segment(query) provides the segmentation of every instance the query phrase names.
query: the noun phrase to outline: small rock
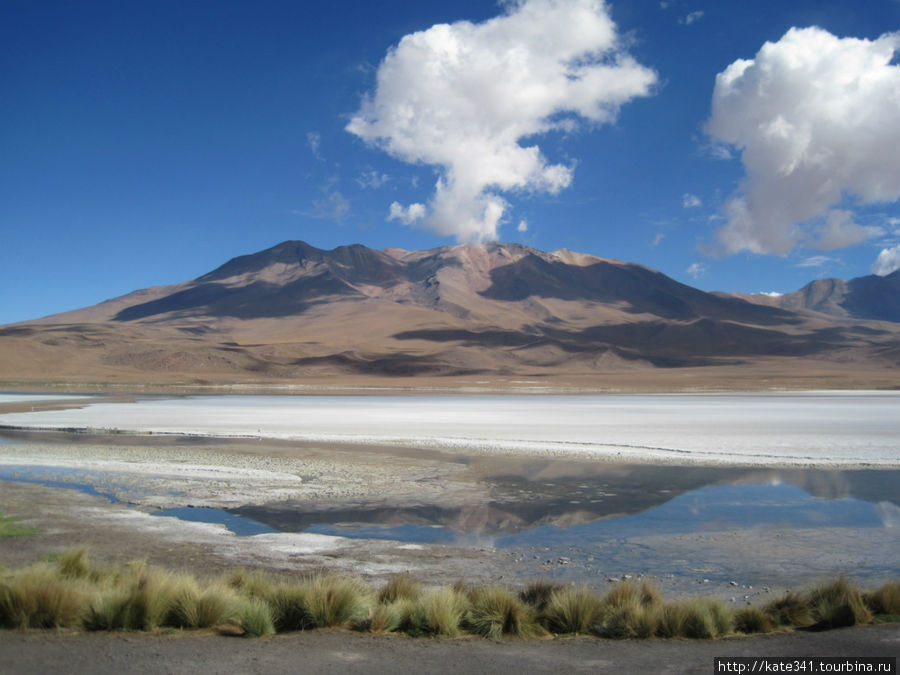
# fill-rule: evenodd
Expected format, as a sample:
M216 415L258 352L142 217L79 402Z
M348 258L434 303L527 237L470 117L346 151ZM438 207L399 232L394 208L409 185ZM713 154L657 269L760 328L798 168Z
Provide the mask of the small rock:
M738 584L737 582L733 580L728 583L732 586L738 586Z

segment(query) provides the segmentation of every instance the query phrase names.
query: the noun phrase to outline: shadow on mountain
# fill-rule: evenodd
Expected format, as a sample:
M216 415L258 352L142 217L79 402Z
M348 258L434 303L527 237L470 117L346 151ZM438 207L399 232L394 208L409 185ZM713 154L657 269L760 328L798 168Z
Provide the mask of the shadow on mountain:
M483 370L458 367L435 358L405 354L394 354L387 356L378 356L366 357L347 352L338 354L298 359L294 361L293 365L304 367L326 367L363 374L402 376L421 375L474 375L482 373Z
M258 281L243 286L233 287L211 282L198 285L156 300L128 307L115 315L114 321L131 321L178 312L192 312L214 317L231 317L243 319L282 317L301 314L311 306L328 301L336 296L350 297L363 295L344 281L326 272L317 276L304 278L282 285Z
M640 358L662 367L709 364L707 357L734 357L763 355L796 356L814 355L847 343L852 338L850 329L828 328L801 335L707 319L700 319L686 324L676 324L660 321L595 326L580 330L564 330L550 327L542 328L531 327L525 331L501 330L472 331L464 329L425 329L399 332L392 336L399 340L426 340L434 342L457 342L463 345L490 348L527 348L549 345L570 353L598 352L612 349L623 358Z
M624 265L601 262L586 266L578 266L545 260L530 253L518 261L490 270L491 286L480 294L487 298L504 301L521 301L533 296L566 300L584 300L614 304L626 303L631 307L624 310L634 313L647 313L674 320L689 320L704 316L724 320L756 323L762 325L791 324L799 323L800 319L792 313L781 309L757 305L735 298L724 298L681 284L662 274L636 265Z

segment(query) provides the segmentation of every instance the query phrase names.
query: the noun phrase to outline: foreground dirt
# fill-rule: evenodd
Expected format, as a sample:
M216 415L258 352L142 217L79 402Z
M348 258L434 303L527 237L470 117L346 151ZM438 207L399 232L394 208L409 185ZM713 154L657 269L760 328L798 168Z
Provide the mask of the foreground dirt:
M508 640L497 642L470 638L450 640L413 639L402 636L374 636L338 631L315 631L251 640L204 635L82 634L0 631L0 662L3 672L23 674L57 672L97 675L131 672L152 673L363 673L367 674L470 673L490 672L494 675L532 673L713 673L713 657L737 656L754 657L866 656L895 657L900 653L900 624L848 628L821 633L792 633L708 641L667 640L613 641L585 638L527 642Z

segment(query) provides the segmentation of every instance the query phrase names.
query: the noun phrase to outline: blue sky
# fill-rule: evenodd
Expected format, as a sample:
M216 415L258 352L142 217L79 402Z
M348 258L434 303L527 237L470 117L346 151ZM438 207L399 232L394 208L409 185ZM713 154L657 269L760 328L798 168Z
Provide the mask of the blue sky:
M898 0L756 0L651 0L399 1L95 1L5 0L0 6L0 266L0 324L86 306L136 289L195 278L233 257L297 238L326 249L349 243L415 249L496 238L551 250L563 248L640 263L705 290L789 292L818 277L850 278L900 267L900 70L894 49L900 48Z

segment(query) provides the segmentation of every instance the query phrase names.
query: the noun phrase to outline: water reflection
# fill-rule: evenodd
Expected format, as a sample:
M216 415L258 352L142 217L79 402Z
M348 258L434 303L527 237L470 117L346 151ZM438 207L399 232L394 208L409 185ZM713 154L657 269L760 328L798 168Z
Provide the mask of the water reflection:
M532 481L507 477L494 483L498 499L462 506L421 505L408 507L379 506L311 510L287 503L243 507L234 511L280 531L320 533L355 538L389 539L415 543L481 543L488 537L498 547L581 544L586 542L661 534L686 534L755 528L894 527L900 519L900 509L896 505L896 473L880 471L833 472L827 477L818 471L787 472L799 485L785 481L787 474L741 470L712 471L720 481L732 472L722 484L696 484L711 477L708 469L699 470L680 467L632 467L634 471L621 471L619 475L602 480L581 478ZM868 495L869 499L850 495Z

